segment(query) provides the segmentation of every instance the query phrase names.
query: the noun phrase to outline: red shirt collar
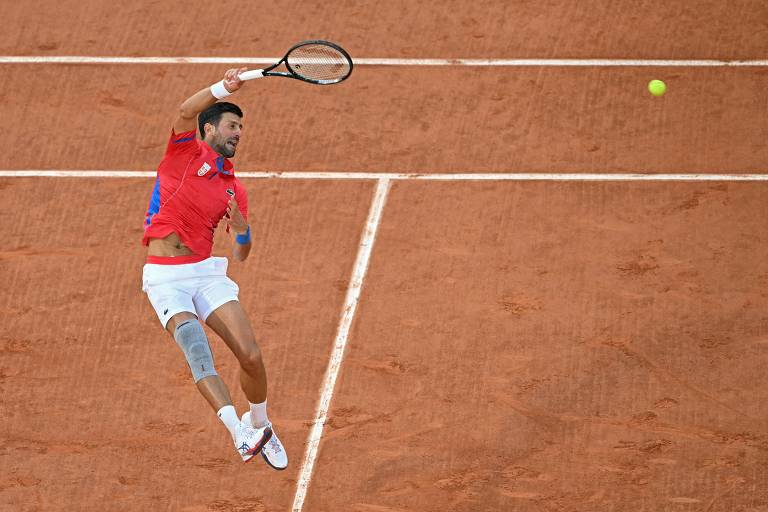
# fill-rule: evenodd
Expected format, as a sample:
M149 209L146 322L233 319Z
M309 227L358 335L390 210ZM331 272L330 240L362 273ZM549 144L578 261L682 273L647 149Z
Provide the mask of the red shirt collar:
M216 170L212 176L218 173L227 176L234 176L234 167L231 161L227 158L220 155L214 150L203 140L201 140L201 143L208 152L216 155L215 160L216 166L217 166Z

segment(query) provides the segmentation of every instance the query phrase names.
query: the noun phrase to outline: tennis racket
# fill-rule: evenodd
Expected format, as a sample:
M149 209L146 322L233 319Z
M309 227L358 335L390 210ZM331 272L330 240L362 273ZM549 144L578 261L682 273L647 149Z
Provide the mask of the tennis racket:
M331 42L320 40L302 41L290 48L279 62L267 68L245 71L238 76L242 80L250 80L263 77L278 76L292 78L315 84L326 85L342 82L350 76L353 68L353 63L349 54L341 47ZM286 71L272 71L282 65Z

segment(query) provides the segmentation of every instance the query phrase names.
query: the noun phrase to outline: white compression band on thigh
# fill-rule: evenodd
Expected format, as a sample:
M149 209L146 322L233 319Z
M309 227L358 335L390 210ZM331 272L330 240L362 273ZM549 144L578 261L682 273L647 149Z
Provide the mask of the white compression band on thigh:
M206 336L202 326L197 319L191 319L181 322L176 328L174 334L174 338L184 353L192 373L195 383L206 377L217 375L214 366L213 356Z
M222 80L210 86L210 91L214 97L218 99L222 99L232 94L228 91L224 85L224 81Z

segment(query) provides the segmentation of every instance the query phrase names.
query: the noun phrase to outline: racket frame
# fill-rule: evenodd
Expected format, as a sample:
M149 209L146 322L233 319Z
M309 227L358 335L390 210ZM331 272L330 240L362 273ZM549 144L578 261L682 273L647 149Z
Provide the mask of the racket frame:
M336 44L325 40L306 40L298 43L291 47L277 63L264 69L252 70L246 71L238 76L242 80L248 80L270 76L278 76L296 79L304 82L321 85L329 85L339 83L345 80L351 75L353 67L353 62L349 54L343 48ZM349 64L349 70L342 78L334 80L316 80L303 77L296 73L291 67L287 59L291 52L303 46L311 45L312 44L318 44L328 46L342 54L347 60ZM271 71L280 65L284 63L288 72L276 71Z

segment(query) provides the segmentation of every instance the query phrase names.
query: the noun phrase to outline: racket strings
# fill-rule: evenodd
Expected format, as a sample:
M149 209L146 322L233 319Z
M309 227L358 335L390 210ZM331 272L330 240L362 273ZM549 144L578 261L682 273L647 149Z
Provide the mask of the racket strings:
M297 47L287 55L286 61L293 73L307 79L324 83L331 83L340 81L347 77L351 71L351 62L343 53L333 47L322 44L310 44Z

